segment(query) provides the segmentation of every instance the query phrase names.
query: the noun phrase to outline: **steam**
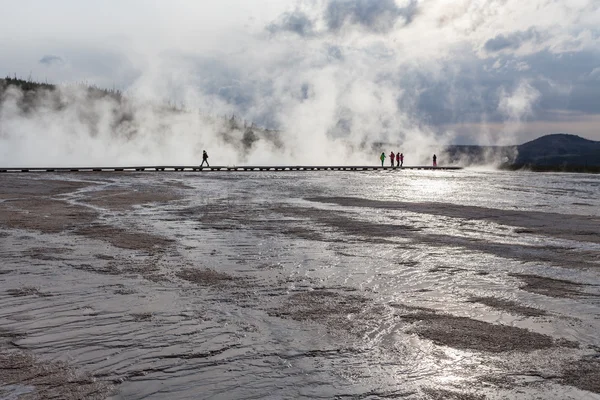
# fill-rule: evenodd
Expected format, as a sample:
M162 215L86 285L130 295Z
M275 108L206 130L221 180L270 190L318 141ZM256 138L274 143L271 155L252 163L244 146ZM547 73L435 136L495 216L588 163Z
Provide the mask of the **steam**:
M513 88L501 87L498 91L498 112L502 119L502 130L495 135L487 131L482 132L481 139L485 146L476 149L467 147L461 148L451 148L445 153L446 157L456 164L466 166L474 166L487 169L494 168L502 164L510 163L517 159L518 151L515 142L527 118L533 116L536 103L540 99L540 94L527 80L522 80Z
M517 87L511 93L507 92L505 88L502 88L500 93L499 110L512 121L520 121L525 117L533 115L533 104L539 99L540 93L527 82L522 80Z
M63 84L54 92L23 93L14 87L3 90L0 100L0 163L8 165L50 165L199 164L203 148L209 152L211 164L375 164L381 151L403 151L408 164L429 163L432 154L455 140L455 131L444 127L449 123L509 122L514 129L506 129L493 143L513 144L520 132L520 123L536 117L536 106L543 95L531 77L531 66L516 59L513 79L495 89L495 98L477 90L466 93L462 87L462 76L476 65L515 54L532 54L535 50L564 51L581 44L572 40L571 28L578 24L593 26L597 21L590 17L583 23L577 10L555 4L542 8L543 0L528 1L506 0L501 4L462 0L451 6L440 0L342 0L256 1L226 0L216 5L180 1L171 6L124 5L119 24L108 28L98 20L106 9L96 4L70 18L57 12L57 21L36 14L24 23L45 24L60 46L39 50L49 42L33 33L36 29L8 24L0 29L0 37L19 37L18 31L28 32L20 46L34 54L33 77ZM123 97L92 95L74 79L110 89L114 84L125 92ZM476 117L462 115L466 103L484 103ZM565 18L549 23L548 18L560 11ZM491 140L484 130L477 139L483 144ZM80 27L78 39L66 27L70 25ZM30 11L14 6L16 16ZM27 67L16 69L28 77ZM513 15L528 15L527 19L515 19ZM33 50L26 46L32 42L39 43ZM434 87L441 88L439 95L431 93Z
M498 109L507 119L507 123L498 141L501 144L506 145L514 143L514 139L522 127L522 121L533 115L533 107L540 97L540 93L526 81L521 81L518 85L512 92L508 92L503 86L500 91L500 97ZM507 143L507 139L513 141Z

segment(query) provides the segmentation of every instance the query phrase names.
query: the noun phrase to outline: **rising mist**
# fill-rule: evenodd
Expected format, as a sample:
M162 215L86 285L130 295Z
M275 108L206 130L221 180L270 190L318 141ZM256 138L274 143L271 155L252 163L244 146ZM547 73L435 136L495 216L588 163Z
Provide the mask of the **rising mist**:
M580 54L594 60L599 46L588 33L600 24L600 13L594 1L583 1L577 7L561 3L508 1L498 2L420 0L257 0L252 2L228 0L213 5L189 1L151 4L137 0L125 3L114 1L82 5L71 0L59 0L51 6L40 1L36 7L7 3L0 6L11 8L12 16L0 29L0 43L0 74L26 76L58 84L56 90L43 89L30 93L6 86L0 100L0 154L2 165L198 164L203 148L209 152L213 164L376 164L379 152L402 151L408 164L429 163L432 153L441 154L447 144L514 145L533 125L572 118L575 112L593 116L596 110L571 110L571 96L578 94L574 76L557 74L570 68L545 68L567 62L563 54ZM577 70L577 81L590 88L598 72L587 63ZM93 96L81 82L102 88L118 88L124 96Z

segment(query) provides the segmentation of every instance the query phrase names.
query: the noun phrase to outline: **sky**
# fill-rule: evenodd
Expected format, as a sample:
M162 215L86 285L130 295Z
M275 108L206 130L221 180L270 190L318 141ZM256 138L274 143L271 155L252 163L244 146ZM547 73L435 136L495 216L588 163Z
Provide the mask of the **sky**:
M344 137L360 143L366 138L396 143L431 141L464 144L518 144L548 133L567 132L600 141L600 0L224 0L208 2L203 0L87 0L22 0L18 2L0 0L4 16L0 29L0 76L12 76L65 84L81 82L122 90L128 95L151 100L167 100L214 115L237 115L260 125L283 130L298 143L319 141L324 137Z

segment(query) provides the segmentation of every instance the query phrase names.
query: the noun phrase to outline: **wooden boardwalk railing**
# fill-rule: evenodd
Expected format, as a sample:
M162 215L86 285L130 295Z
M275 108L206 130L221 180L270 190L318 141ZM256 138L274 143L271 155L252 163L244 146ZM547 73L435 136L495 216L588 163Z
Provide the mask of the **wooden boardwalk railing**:
M131 172L154 171L207 172L230 171L241 172L264 171L356 171L401 170L458 170L462 169L461 167L429 166L406 166L402 167L378 166L213 166L200 168L199 166L131 166L127 167L0 167L0 173L29 172Z

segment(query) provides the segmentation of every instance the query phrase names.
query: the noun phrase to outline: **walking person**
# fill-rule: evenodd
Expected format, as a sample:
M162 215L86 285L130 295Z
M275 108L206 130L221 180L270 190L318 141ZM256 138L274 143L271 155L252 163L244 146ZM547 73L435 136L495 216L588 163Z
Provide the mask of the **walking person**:
M433 166L436 167L437 167L437 157L434 153L433 158Z
M397 152L396 155L396 166L399 167L400 165L400 152Z
M394 167L395 155L393 151L390 154L390 159L392 169Z
M384 165L384 161L386 157L383 151L380 156L381 164L382 168Z
M202 168L205 162L208 167L210 167L209 163L208 162L208 155L206 151L204 149L203 151L203 158L202 162L200 166L200 168Z
M404 166L403 165L403 163L404 157L402 152L399 157L400 161L400 167Z

